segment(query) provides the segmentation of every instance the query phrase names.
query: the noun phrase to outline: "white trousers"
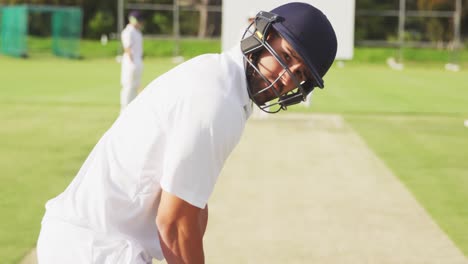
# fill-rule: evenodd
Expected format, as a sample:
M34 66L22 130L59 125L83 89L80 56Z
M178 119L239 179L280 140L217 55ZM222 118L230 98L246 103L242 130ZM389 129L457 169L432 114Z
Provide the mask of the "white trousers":
M65 263L70 264L151 264L152 260L136 242L126 238L100 235L89 229L71 224L49 217L44 217L37 245L37 250L38 264L61 264Z
M121 77L121 83L122 87L120 97L121 107L121 111L137 96L139 88L141 84L141 79L143 68L143 63L141 62L134 63L129 60L125 55L122 60Z

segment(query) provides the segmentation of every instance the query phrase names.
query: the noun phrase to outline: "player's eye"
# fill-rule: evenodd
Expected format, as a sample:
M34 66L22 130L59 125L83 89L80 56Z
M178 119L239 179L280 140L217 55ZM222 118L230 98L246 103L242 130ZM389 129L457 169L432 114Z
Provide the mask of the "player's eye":
M291 60L291 57L288 53L284 52L283 55L285 61L288 62Z

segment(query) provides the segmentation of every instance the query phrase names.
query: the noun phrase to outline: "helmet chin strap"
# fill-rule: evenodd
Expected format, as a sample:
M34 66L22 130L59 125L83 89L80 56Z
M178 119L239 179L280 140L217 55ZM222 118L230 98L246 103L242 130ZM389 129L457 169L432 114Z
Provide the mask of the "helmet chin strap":
M271 25L276 22L281 21L282 18L272 13L262 11L258 13L255 19L246 30L241 41L241 50L243 54L246 67L246 74L249 74L248 79L253 77L257 73L267 85L259 91L254 91L249 80L248 86L248 92L251 99L262 111L269 113L276 113L282 110L287 110L287 107L305 101L307 96L314 88L313 82L309 80L300 82L290 70L277 53L270 45L266 39L271 30ZM283 73L273 82L269 81L261 72L258 67L259 55L265 49L271 53L284 69ZM296 89L281 96L274 86L281 78L283 74L289 74L292 79L296 84ZM256 96L270 89L276 95L277 101L273 99L262 104L257 101ZM273 111L269 108L273 106L280 106Z

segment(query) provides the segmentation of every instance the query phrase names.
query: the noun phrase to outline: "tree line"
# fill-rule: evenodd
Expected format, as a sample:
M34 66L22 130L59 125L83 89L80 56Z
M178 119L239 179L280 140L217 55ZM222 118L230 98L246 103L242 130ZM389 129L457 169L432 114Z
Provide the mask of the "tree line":
M80 6L83 11L83 38L99 38L102 34L117 33L117 0L0 0L0 5L25 4L63 6ZM392 41L398 37L398 17L394 16L362 15L359 10L371 10L375 12L382 12L399 9L400 0L356 0L356 8L355 37L356 41L365 40L377 40ZM209 12L207 6L218 6L222 5L222 0L177 0L182 7L180 13L180 32L183 36L218 37L221 33L221 12ZM425 17L407 17L405 29L407 33L405 38L410 41L426 41L433 42L442 41L446 42L453 39L453 20L449 18ZM141 12L145 15L145 34L164 35L171 35L173 31L173 12L169 10L146 10ZM406 0L406 10L435 11L455 11L455 0ZM33 13L30 17L30 33L34 35L42 35L46 36L50 34L50 19L47 14ZM462 35L466 38L468 34L468 0L463 0L461 25ZM150 4L161 4L172 5L175 0L126 0L125 3ZM186 7L194 7L190 9Z
M399 10L399 6L400 0L387 0L383 1L371 0L356 0L356 8L357 12L355 28L355 38L357 41L364 40L375 40L396 41L398 38L398 16L382 16L382 14ZM453 18L447 17L436 17L426 16L422 17L412 16L405 17L405 41L424 42L451 42L454 38L454 22ZM406 0L406 11L422 11L428 13L431 11L451 13L456 9L456 0ZM468 37L468 0L462 0L461 32L462 42L464 37ZM362 11L372 11L367 13ZM375 15L368 15L370 13Z
M117 0L8 0L0 0L0 6L25 4L32 5L67 6L77 6L82 8L83 12L83 38L98 38L103 34L109 34L116 33L118 20L117 17ZM221 12L208 12L208 6L221 6L223 0L178 0L179 4L184 7L180 9L179 19L180 23L180 33L184 36L197 36L202 38L209 37L218 37L221 33ZM144 33L154 35L171 35L173 32L173 12L170 10L142 10L145 20ZM29 32L31 35L44 36L50 35L50 14L37 12L29 14ZM126 3L153 4L172 5L174 0L135 0L131 1L125 1ZM131 10L125 10L125 24L127 19L126 15Z

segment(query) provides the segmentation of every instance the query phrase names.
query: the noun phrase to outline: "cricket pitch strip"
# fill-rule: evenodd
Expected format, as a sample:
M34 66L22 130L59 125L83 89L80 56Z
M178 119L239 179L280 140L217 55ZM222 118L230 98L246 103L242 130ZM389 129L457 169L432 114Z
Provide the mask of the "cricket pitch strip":
M337 264L363 263L396 264L432 263L457 264L468 263L467 259L430 217L398 179L339 115L305 115L284 113L267 119L249 121L242 139L225 165L210 203L210 216L205 245L207 263L282 263L323 263Z

